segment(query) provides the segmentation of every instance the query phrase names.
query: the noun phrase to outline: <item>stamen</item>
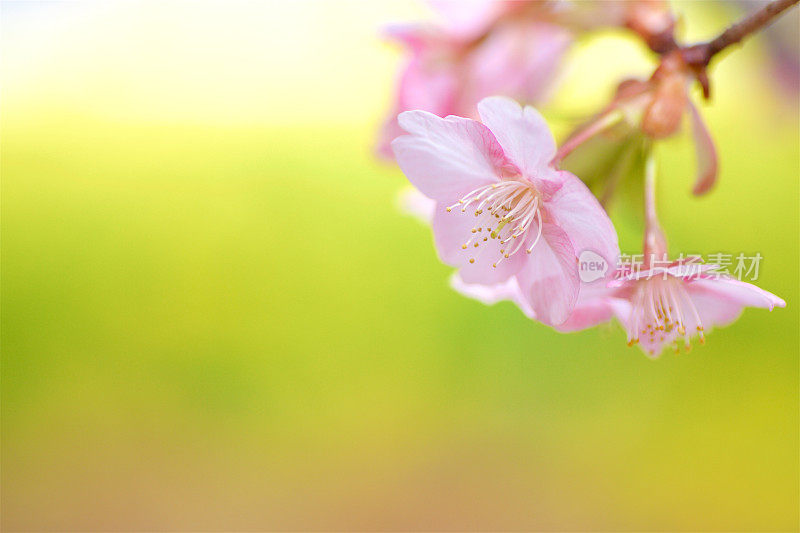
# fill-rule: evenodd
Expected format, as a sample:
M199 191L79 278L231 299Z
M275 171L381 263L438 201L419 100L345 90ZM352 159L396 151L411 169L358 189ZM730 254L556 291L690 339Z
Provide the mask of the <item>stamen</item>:
M532 224L536 221L537 229L537 236L526 252L530 254L542 235L542 218L538 193L530 182L520 179L509 179L480 187L464 195L459 201L446 209L451 213L453 208L460 207L461 212L465 214L470 205L475 205L473 215L477 220L470 230L470 238L462 245L462 249L479 246L479 242L474 242L476 237L480 240L496 239L501 246L499 259L492 264L495 268L503 259L508 259L520 250L527 239L526 235ZM515 244L510 247L503 246L516 240ZM496 220L497 224L493 229L491 220ZM483 232L485 227L485 235L476 235Z
M537 220L538 218L537 229L537 235L534 241L530 247L525 251L529 254L531 254L533 249L539 241L541 237L542 233L542 227L543 225L538 211L537 209L536 216Z
M676 353L680 351L680 343L687 352L691 350L691 341L692 333L687 328L688 312L696 322L701 344L705 342L702 325L697 308L683 285L683 280L671 276L667 278L651 278L640 280L631 301L633 308L628 330L629 344L633 340L638 339L639 333L648 334L652 343L657 337L660 342L666 341L671 343ZM640 321L644 322L644 327L640 329ZM679 342L682 336L683 342Z

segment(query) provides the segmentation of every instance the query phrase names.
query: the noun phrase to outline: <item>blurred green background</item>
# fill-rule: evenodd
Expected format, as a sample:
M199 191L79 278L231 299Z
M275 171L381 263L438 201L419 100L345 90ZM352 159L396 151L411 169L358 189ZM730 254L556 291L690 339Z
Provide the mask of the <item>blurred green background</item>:
M796 530L798 526L798 178L800 171L797 95L786 96L771 81L765 40L759 36L721 60L713 74L713 103L702 107L721 153L721 176L715 192L699 200L690 195L695 160L687 137L673 138L661 147L660 207L673 252L762 253L760 286L786 299L786 310L747 310L734 326L711 333L707 346L654 361L628 347L617 324L565 336L528 320L508 302L488 308L449 289L450 269L437 261L428 228L398 211L396 197L406 181L396 168L375 161L369 150L390 96L399 54L376 39L380 23L425 16L424 8L406 2L315 1L292 3L3 3L2 188L2 530ZM621 76L652 71L652 60L633 39L619 33L586 40L574 51L559 92L545 111L562 135L580 115L598 109ZM738 14L729 4L678 3L685 35L709 38ZM638 205L620 204L613 214L625 252L639 251Z

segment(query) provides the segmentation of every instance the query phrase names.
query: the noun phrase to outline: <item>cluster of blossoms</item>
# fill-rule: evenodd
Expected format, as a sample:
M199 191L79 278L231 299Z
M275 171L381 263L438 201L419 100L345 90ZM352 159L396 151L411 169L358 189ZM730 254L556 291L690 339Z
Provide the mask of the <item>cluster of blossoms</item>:
M674 17L666 3L658 0L597 1L593 2L437 2L448 23L439 26L411 26L393 29L390 34L408 48L411 57L401 76L395 108L384 127L378 149L382 155L393 158L419 194L409 198L410 207L431 223L440 259L458 269L451 282L457 291L486 303L511 299L529 317L564 332L588 328L616 317L626 329L629 345L639 344L649 355L658 356L666 346L689 348L695 336L702 344L706 330L733 322L745 306L771 308L786 305L779 297L720 272L718 265L668 259L666 240L656 215L654 142L677 133L685 115L690 116L698 160L698 174L693 193L701 195L713 188L717 173L717 157L711 137L688 93L695 80L709 93L708 63L713 55L794 3L790 0L779 0L740 24L708 44L682 47L674 40ZM563 55L578 33L619 25L639 35L661 60L648 80L623 80L608 106L569 136L559 149L545 120L534 107L516 101L541 103L552 86ZM601 202L582 180L560 167L567 156L574 157L587 142L612 131L618 142L637 147L642 154L646 220L641 264L634 268L619 263L620 254L616 231ZM579 270L587 253L593 263L610 266L587 280Z

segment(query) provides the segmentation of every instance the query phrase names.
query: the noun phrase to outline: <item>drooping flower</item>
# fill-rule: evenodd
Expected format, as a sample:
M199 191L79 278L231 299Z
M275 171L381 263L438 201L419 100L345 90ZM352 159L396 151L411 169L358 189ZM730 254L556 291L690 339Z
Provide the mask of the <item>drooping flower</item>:
M585 298L577 303L569 321L579 329L593 326L607 319L612 312L626 329L629 345L639 344L650 356L657 357L670 343L679 351L681 342L689 350L693 336L698 336L703 344L705 332L712 327L726 325L734 321L746 306L772 309L785 306L785 302L778 297L753 285L715 271L717 266L695 262L695 258L667 263L667 242L656 213L655 189L656 164L651 150L645 166L645 229L643 243L643 265L632 264L618 272L616 278L599 286L596 291L583 293Z
M771 310L775 307L785 307L784 300L753 285L712 271L713 265L707 265L698 272L697 268L676 263L666 268L656 268L635 272L612 284L612 290L606 301L613 309L615 314L626 329L629 345L639 344L645 352L654 357L660 355L664 348L670 345L677 351L683 346L689 350L691 338L698 336L701 343L705 342L705 334L711 327L728 325L737 319L745 307L757 307Z
M601 206L581 181L569 172L556 170L549 164L556 152L556 145L545 121L534 108L521 106L508 98L492 97L480 101L478 111L482 122L456 116L440 117L426 111L411 111L400 114L399 125L408 133L392 141L392 145L399 167L418 190L437 203L432 222L436 246L443 262L459 268L459 276L465 283L491 286L515 278L524 299L539 321L553 325L565 323L579 296L578 254L585 249L593 250L613 266L619 253L616 232Z
M572 41L571 32L553 21L550 13L555 3L528 1L511 2L482 0L469 2L434 2L435 6L445 20L442 25L407 25L388 28L387 36L408 50L409 58L400 76L393 108L382 129L377 152L384 157L392 157L390 142L403 133L396 118L399 113L409 110L425 110L442 117L449 115L477 118L476 105L483 98L494 95L508 96L527 103L539 103L547 97L555 79L560 61Z

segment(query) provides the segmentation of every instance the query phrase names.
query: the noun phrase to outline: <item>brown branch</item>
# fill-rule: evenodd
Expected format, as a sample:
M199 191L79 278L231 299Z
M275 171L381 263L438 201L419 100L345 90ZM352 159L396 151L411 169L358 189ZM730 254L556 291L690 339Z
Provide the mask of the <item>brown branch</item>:
M781 13L799 2L800 0L773 0L759 9L747 15L740 21L731 26L718 36L710 41L685 48L682 52L685 61L691 65L699 67L704 67L708 65L713 57L726 48L741 41L742 39L766 26Z

